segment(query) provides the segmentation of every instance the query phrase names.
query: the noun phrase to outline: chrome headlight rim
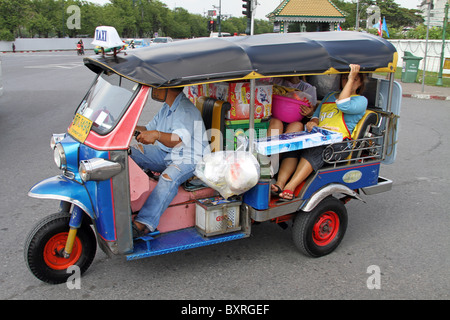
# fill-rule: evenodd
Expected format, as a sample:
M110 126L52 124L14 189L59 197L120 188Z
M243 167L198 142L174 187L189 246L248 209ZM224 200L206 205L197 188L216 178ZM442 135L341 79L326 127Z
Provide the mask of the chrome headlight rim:
M53 156L55 163L59 169L66 169L67 167L67 161L65 152L63 147L61 143L57 143L54 148Z
M50 140L50 146L53 151L54 149L58 143L59 143L64 139L66 135L65 133L60 133L62 134L52 134L52 136Z

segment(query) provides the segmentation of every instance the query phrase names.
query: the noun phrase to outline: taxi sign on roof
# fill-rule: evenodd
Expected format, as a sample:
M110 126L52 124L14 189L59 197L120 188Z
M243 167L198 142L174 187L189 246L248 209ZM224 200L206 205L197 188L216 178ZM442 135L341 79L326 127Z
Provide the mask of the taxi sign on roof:
M106 26L100 26L96 28L95 33L94 42L93 40L92 45L99 46L106 48L111 48L116 47L123 46L123 43L116 30L114 27Z

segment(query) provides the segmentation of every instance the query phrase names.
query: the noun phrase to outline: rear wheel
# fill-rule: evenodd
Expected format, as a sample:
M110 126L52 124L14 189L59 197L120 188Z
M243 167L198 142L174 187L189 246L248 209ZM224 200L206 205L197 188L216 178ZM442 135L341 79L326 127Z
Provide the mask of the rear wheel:
M314 257L318 257L326 255L335 250L343 239L347 226L348 219L347 215L347 211L344 204L339 200L331 196L321 201L311 212L299 212L295 219L292 231L293 241L297 248L304 254Z
M28 236L24 247L25 260L31 272L39 279L47 283L56 284L65 282L71 273L66 272L68 268L75 265L79 267L81 274L87 270L95 257L97 245L95 235L89 224L85 223L78 229L72 252L69 258L65 258L62 254L65 246L69 229L70 213L64 212L60 212L49 216L42 220L35 226Z

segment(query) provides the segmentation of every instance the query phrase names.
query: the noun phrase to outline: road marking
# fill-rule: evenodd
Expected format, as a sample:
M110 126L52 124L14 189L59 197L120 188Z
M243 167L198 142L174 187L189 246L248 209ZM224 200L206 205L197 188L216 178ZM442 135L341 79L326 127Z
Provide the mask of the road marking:
M24 66L24 68L35 68L40 69L38 68L45 69L53 68L68 69L73 69L78 67L83 66L83 63L77 62L75 63L49 64L44 65L28 66Z

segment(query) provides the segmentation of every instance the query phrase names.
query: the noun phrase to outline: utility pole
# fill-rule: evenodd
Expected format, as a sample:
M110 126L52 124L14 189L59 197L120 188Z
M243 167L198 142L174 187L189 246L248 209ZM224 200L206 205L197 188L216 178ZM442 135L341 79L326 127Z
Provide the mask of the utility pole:
M219 8L218 23L218 35L219 37L223 36L221 34L221 0L219 0Z
M359 31L359 0L357 0L356 15L355 30L355 31Z
M246 34L248 34L253 35L254 31L254 13L257 5L256 0L241 0L243 1L242 8L245 9L241 12L247 17L247 25Z
M422 83L422 94L424 91L424 86L425 78L426 66L427 54L428 42L429 34L430 16L430 12L431 8L432 0L427 0L428 5L427 22L426 37L425 52L423 68Z
M447 1L445 5L443 26L442 43L442 47L440 61L440 68L438 76L438 79L436 83L437 86L442 86L443 82L442 78L443 72L444 59L445 47L446 31L448 20L448 16L449 2Z

